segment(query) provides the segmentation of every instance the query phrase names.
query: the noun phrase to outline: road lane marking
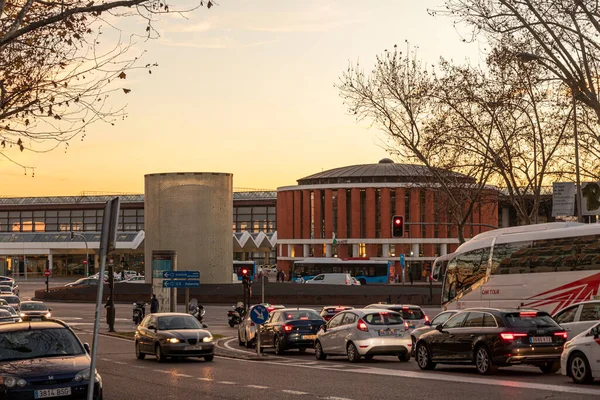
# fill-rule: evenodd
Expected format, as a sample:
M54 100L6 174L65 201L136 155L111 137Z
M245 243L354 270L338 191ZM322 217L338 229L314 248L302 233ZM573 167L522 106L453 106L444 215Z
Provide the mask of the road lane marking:
M132 365L132 367L140 369L146 369L147 367L135 365Z
M228 349L234 351L243 353L248 354L252 354L256 352L242 350L233 348L229 345L229 343L235 340L237 340L237 338L233 338L229 340L225 342L224 341L224 346Z
M125 365L126 363L125 362L117 361L112 361L115 363L121 365Z
M342 373L351 373L386 376L393 376L407 378L444 381L458 383L476 384L508 387L516 389L540 390L545 391L600 396L600 389L578 387L569 385L549 384L541 384L532 382L514 381L503 379L495 379L475 377L471 375L445 374L438 373L387 369L374 367L351 369L333 369L323 363L323 366L301 365L293 365L276 361L258 361L239 359L232 359L238 362L268 364L283 366L335 371Z
M209 382L214 380L210 378L209 378L196 378L201 381L205 381Z
M192 378L193 376L187 374L175 373L174 375L178 377L183 377Z
M281 392L289 394L298 395L307 395L310 393L300 391L290 390L281 390Z
M237 382L225 381L217 381L217 383L228 385L235 385L236 383Z
M101 360L106 362L110 362L113 360L105 358L101 358Z
M266 386L254 385L247 385L245 386L249 388L260 389L268 389L270 388Z
M348 398L347 398L331 396L327 397L324 397L323 400L352 400Z
M153 370L154 372L165 373L170 374L171 372L172 371L164 370L157 369Z

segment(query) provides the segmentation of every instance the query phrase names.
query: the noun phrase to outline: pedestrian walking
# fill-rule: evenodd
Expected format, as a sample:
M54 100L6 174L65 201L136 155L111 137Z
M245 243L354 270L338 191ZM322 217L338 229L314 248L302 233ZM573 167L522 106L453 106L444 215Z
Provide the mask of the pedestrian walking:
M152 295L151 304L151 310L150 308L151 313L157 313L159 310L159 303L157 299L155 294Z
M125 280L125 273L123 269L121 272L121 280Z

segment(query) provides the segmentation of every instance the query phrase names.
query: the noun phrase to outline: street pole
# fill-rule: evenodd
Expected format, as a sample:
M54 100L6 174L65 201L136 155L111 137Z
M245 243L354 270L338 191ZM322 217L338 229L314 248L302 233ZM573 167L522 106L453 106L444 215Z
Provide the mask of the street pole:
M576 103L576 89L574 84L571 90L572 95L573 115L573 126L574 132L575 150L576 184L576 190L577 222L583 222L582 213L581 185L580 175L579 160L578 130L577 122Z
M103 254L101 260L100 272L97 292L97 296L95 316L93 338L90 372L90 377L88 385L88 400L93 400L95 378L95 374L99 334L99 329L101 308L103 291L104 285L103 280L103 276L106 264L106 254Z
M261 304L263 304L265 303L264 294L264 270L263 268L261 282L262 298Z
M260 353L261 346L261 338L260 333L262 324L257 324L257 339L256 348L257 356L259 356L260 358L261 352Z
M86 248L86 261L84 264L84 271L85 277L89 277L89 248L87 240L84 235L79 233L71 232L71 237L73 238L76 236L81 237L84 241Z

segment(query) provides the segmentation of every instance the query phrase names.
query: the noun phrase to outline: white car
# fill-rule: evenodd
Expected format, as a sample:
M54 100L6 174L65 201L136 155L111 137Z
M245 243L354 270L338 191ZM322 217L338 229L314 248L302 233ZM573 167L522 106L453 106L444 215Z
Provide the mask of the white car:
M118 283L145 283L145 276L133 276L121 282Z
M411 356L411 340L410 335L406 329L401 314L385 309L353 309L336 314L318 333L314 343L315 355L318 360L323 360L328 356L345 355L350 362L359 362L361 358L370 359L377 355L391 355L396 356L403 362L409 361Z
M568 334L569 339L574 337L594 326L600 319L600 300L593 300L583 302L564 308L553 315L553 319L562 327L563 327Z
M593 382L594 379L600 379L600 323L597 322L594 326L575 337L566 343L563 351L561 355L561 370L563 375L570 376L575 383L585 384Z
M304 284L322 284L345 285L353 285L353 281L351 276L347 273L329 273L323 274L318 275L311 279L305 281Z
M372 304L365 307L367 309L386 309L400 313L405 322L405 326L407 330L411 330L421 328L427 326L430 322L429 318L418 305L394 304L376 303L378 304Z

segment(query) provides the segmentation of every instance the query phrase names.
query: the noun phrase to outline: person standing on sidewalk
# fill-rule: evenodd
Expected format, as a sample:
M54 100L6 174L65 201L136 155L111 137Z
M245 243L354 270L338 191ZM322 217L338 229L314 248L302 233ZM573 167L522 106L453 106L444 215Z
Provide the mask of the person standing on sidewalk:
M152 295L150 311L152 313L157 313L159 310L159 303L157 299L155 294Z
M413 277L412 270L410 267L408 270L408 273L411 285L413 285Z

